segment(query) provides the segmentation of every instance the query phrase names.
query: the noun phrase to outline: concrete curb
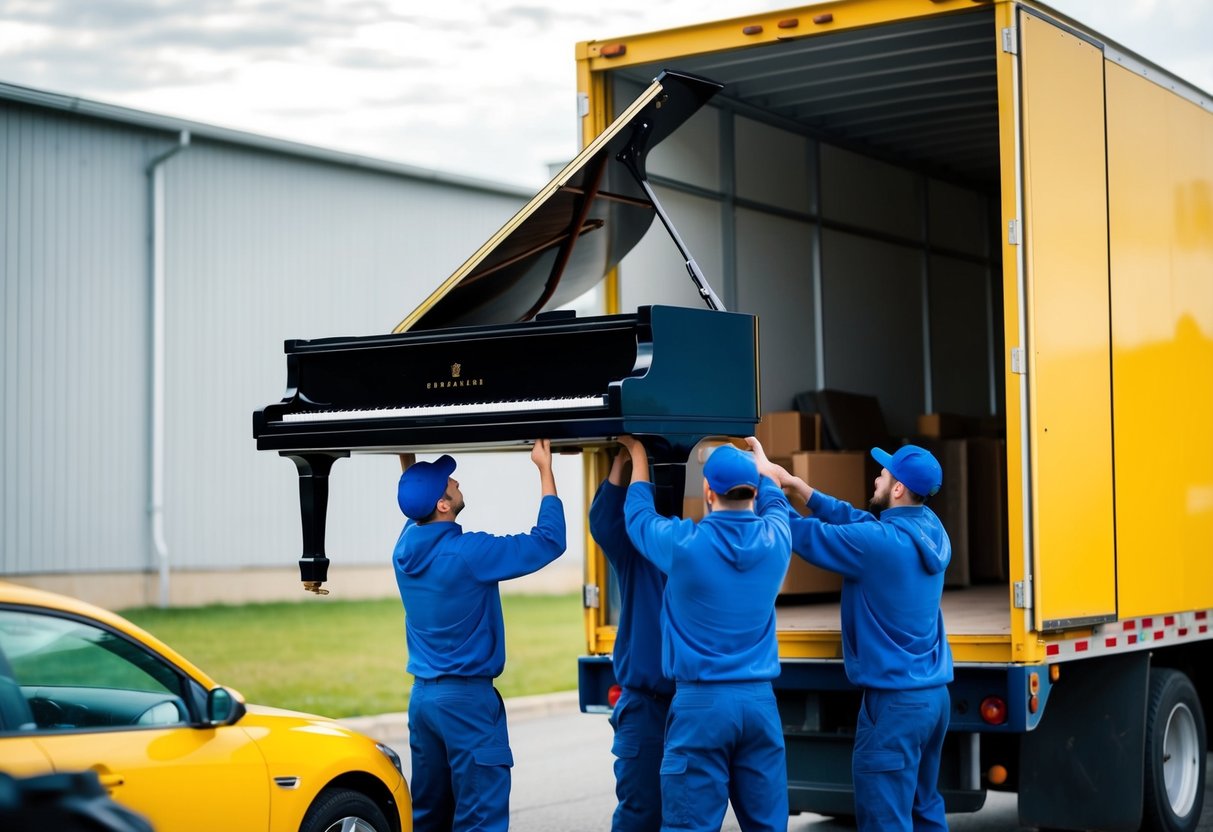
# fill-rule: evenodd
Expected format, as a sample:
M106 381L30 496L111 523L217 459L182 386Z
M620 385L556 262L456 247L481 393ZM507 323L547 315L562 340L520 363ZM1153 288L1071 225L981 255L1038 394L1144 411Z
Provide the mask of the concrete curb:
M564 691L555 693L518 697L504 700L508 718L511 722L573 712L579 709L579 691ZM408 712L391 713L345 718L338 720L344 726L386 743L403 742L408 736Z

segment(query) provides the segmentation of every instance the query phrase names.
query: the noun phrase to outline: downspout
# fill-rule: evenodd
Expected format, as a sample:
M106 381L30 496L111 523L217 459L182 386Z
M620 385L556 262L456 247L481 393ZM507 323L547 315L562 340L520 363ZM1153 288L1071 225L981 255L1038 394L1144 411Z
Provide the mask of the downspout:
M178 137L178 144L153 159L147 166L150 187L151 255L151 364L150 512L150 529L155 558L159 569L159 608L169 607L170 585L169 554L164 532L164 439L165 435L164 410L166 379L166 353L165 246L164 162L190 145L190 131L181 130Z

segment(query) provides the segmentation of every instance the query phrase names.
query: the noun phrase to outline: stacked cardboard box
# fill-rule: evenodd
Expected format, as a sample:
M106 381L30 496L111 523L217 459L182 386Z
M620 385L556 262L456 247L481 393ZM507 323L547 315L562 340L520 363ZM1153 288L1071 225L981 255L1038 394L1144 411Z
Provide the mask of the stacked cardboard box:
M769 459L786 458L799 451L815 450L821 447L821 418L819 414L808 414L797 411L777 411L764 414L754 433Z
M952 547L952 562L944 578L948 586L966 586L974 582L1006 580L1008 552L1006 527L1005 468L1005 440L986 437L967 437L951 439L920 439L920 444L935 454L943 469L943 486L928 504L940 518L949 536Z

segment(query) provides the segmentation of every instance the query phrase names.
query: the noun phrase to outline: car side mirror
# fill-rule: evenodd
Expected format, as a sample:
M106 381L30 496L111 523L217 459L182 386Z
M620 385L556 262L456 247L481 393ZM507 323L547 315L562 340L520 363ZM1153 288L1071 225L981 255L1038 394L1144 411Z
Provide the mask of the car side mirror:
M223 687L216 687L208 692L206 701L207 723L212 726L232 725L239 721L246 713L244 698L236 691Z

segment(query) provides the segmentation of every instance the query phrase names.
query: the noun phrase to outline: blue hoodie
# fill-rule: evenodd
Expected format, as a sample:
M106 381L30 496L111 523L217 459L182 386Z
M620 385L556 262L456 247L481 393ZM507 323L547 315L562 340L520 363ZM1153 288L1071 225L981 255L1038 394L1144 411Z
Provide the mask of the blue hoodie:
M848 679L858 687L892 690L909 690L940 686L953 681L953 665L940 605L945 570L951 559L950 541L938 517L926 506L891 507L882 511L879 518L816 490L807 504L814 516L791 518L793 549L813 565L842 574L841 621L845 669Z
M529 534L498 536L480 532L464 533L456 522L406 523L396 544L393 557L397 583L405 610L409 673L428 680L442 675L498 677L505 666L504 627L498 582L532 573L559 557L567 547L563 506L558 497L547 495L541 501L537 523Z
M620 609L613 655L615 676L621 685L663 695L672 695L674 688L673 682L662 675L661 609L666 577L638 552L627 535L624 517L625 487L602 481L589 510L589 526L591 534L602 550L617 575L620 594Z
M664 675L680 682L749 681L769 680L779 676L774 604L790 561L789 503L771 479L762 477L754 511L714 511L698 523L688 519L667 518L656 513L652 483L633 483L628 490L625 507L628 534L638 550L668 576L662 613Z

